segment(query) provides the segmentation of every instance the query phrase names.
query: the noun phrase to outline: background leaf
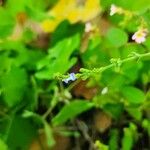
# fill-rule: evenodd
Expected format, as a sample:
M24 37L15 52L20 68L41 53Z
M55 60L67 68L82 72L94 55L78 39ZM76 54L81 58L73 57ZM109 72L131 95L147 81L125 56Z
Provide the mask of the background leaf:
M77 34L69 38L67 38L59 42L53 47L48 50L48 56L47 56L40 61L38 62L37 67L39 71L36 73L36 77L40 79L51 79L53 78L55 73L59 72L63 74L64 73L71 67L75 64L76 60L75 58L70 58L72 53L79 47L80 41L80 36Z
M12 31L15 24L15 23L12 17L9 13L9 11L6 11L4 8L0 7L0 21L1 19L0 24L0 38L3 38L9 35Z
M7 139L6 140L7 143L9 148L11 148L11 150L21 149L25 150L29 148L29 146L31 143L34 137L37 136L36 129L33 123L29 122L32 121L27 119L22 118L19 116L10 116L12 117L10 123L8 125L8 130L6 132Z
M128 37L126 33L126 32L119 28L110 28L108 31L106 36L107 38L113 46L118 47L122 46L127 43L128 39Z
M131 122L128 128L124 128L124 135L122 141L122 150L131 150L133 146L135 141L135 137L134 136L138 137L137 136L136 133L137 135L136 131L137 133L136 129L137 131L137 127L132 123Z
M2 88L2 95L4 99L4 102L10 107L14 106L19 103L21 102L23 96L26 89L27 83L27 75L24 69L19 68L15 67L13 67L9 72L4 75L5 76L0 77L0 84Z
M94 106L94 104L90 102L80 100L77 100L70 102L68 105L64 106L60 112L52 119L52 123L55 125L59 125L65 123L67 120L72 118L76 116L81 113L90 109Z
M143 103L145 99L145 95L144 95L143 91L142 91L139 89L134 87L128 86L124 87L121 89L121 91L122 93L125 98L126 98L127 102L129 102L129 104L139 104Z
M44 129L46 136L47 140L47 144L49 148L50 147L54 146L55 142L54 138L53 137L52 129L51 128L47 122L45 122L44 125Z
M3 150L8 150L8 147L7 146L1 138L0 141L0 149Z

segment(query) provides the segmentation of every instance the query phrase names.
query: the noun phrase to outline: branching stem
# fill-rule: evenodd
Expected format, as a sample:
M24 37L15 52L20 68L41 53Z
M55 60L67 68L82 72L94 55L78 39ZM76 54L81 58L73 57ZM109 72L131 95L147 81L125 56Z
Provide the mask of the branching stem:
M79 71L80 72L75 75L75 76L77 79L82 78L80 79L85 80L91 76L91 75L101 73L111 68L115 67L119 67L123 64L131 61L136 60L138 61L146 57L150 57L150 52L142 54L141 54L134 52L127 58L123 59L117 58L118 59L114 59L114 58L110 60L111 64L108 65L103 67L98 68L94 68L90 70L90 69L81 68ZM56 77L61 80L65 79L69 77L69 75L63 75L59 73L58 73Z

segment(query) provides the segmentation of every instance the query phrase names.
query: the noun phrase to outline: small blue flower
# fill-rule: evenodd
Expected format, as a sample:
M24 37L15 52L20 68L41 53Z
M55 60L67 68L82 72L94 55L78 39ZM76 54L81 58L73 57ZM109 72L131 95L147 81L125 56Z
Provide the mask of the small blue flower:
M68 78L63 80L63 82L67 83L66 84L70 81L75 81L76 79L75 73L70 73Z

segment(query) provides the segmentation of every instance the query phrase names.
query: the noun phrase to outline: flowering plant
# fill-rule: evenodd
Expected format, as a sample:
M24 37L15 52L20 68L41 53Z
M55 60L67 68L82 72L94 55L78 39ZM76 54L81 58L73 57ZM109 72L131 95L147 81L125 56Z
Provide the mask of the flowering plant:
M40 149L44 150L53 149L59 149L64 150L68 149L97 150L138 150L149 149L148 137L150 136L150 123L149 119L150 97L150 37L149 33L150 29L150 18L149 16L150 0L137 0L139 1L127 0L123 1L119 0L45 0L47 1L39 0L0 0L0 106L0 150L31 150Z

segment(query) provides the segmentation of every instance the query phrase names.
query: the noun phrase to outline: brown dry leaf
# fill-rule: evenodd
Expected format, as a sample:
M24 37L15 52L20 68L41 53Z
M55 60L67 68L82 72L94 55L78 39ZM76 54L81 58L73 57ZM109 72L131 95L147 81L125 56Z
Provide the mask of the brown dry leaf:
M106 34L111 25L109 21L107 20L105 19L107 18L102 17L100 21L99 22L99 26L98 26L101 34L104 35Z
M0 6L4 5L3 4L3 0L0 0Z
M54 136L56 143L54 147L53 148L49 148L47 147L46 138L44 134L42 134L39 136L39 140L35 139L32 143L29 149L30 150L43 150L41 149L48 150L67 150L69 146L70 142L70 138L68 137L63 136L56 134L58 135L54 135Z
M106 131L111 125L112 124L112 120L110 116L107 114L103 112L100 112L100 111L96 113L94 117L94 125L97 130L102 133Z
M98 88L96 87L87 87L86 84L87 86L87 81L80 81L73 89L73 94L77 97L82 97L86 99L91 99L97 94L98 90Z
M23 26L26 22L28 18L28 17L25 12L21 12L19 13L18 13L16 17L17 23Z
M16 41L14 40L16 40L20 39L22 36L23 29L22 26L21 26L18 24L16 24L11 35L10 34L10 38L9 36L8 39Z
M25 29L29 29L33 32L39 35L39 34L43 34L43 30L41 28L39 23L31 20L32 19L28 18L27 14L25 12L21 12L17 14L16 17L16 24L11 35L10 34L10 38L9 36L8 39L15 40L20 40L22 37L23 33Z
M47 50L48 49L50 36L49 34L48 34L43 33L39 34L35 40L31 41L30 45L34 46L32 47L37 47L42 49L43 50Z

